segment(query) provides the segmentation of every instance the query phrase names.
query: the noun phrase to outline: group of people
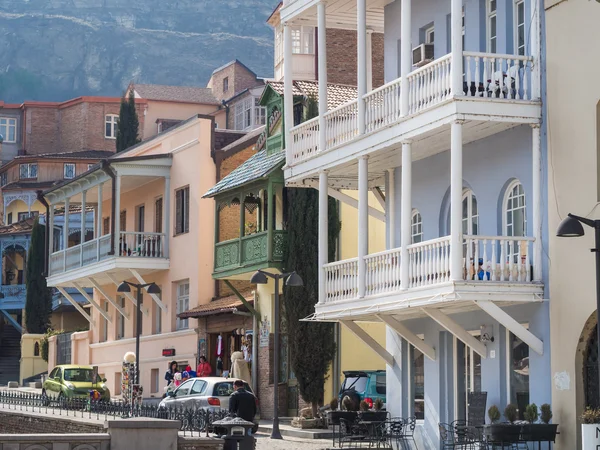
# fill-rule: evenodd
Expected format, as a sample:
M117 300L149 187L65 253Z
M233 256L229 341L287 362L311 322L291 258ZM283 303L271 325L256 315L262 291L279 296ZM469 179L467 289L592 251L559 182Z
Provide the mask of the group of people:
M173 361L169 364L169 368L166 372L164 377L167 383L167 391L172 390L190 378L212 376L212 369L205 356L201 356L197 371L192 370L191 366L187 365L183 371L181 371L177 362L178 361Z

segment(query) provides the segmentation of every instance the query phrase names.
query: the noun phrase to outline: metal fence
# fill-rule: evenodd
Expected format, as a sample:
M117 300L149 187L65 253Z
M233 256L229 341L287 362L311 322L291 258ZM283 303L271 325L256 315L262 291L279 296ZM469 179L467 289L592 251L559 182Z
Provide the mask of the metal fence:
M0 407L11 410L18 411L30 412L51 417L56 416L86 418L92 420L106 420L110 418L128 419L141 417L180 421L180 431L189 436L198 436L204 434L208 437L212 433L221 431L213 428L212 423L228 416L228 411L222 410L209 411L204 409L194 408L160 408L154 405L131 406L118 402L93 401L89 399L82 398L64 399L58 402L50 401L46 396L19 392L0 391Z

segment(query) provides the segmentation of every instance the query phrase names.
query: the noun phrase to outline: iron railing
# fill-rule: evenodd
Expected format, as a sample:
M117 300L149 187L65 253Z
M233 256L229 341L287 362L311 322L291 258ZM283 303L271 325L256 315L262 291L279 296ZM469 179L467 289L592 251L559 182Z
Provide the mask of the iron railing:
M0 407L9 410L30 412L42 415L86 418L90 420L107 420L111 418L125 419L130 418L151 418L167 420L178 420L180 424L180 429L185 435L196 436L215 432L212 423L228 416L229 412L225 410L215 410L211 411L199 408L160 408L156 405L143 405L131 406L118 401L95 401L85 398L62 399L58 401L51 400L44 395L11 391L0 391Z

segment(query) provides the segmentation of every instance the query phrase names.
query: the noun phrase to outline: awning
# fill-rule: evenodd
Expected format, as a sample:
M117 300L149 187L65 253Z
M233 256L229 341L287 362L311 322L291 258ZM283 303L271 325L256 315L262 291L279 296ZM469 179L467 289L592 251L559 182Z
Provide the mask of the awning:
M234 294L230 295L230 296L219 298L193 308L178 315L178 317L183 319L188 318L197 318L226 313L232 313L239 310L242 311L246 311L246 309L243 305L242 301ZM252 291L247 291L241 293L248 303L253 303L254 299L254 295Z

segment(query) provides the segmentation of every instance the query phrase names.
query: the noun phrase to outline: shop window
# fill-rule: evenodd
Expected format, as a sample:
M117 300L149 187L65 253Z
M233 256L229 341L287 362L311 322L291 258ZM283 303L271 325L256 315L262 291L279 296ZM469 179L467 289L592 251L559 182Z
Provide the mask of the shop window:
M507 349L508 353L508 364L510 375L509 384L510 382L510 403L517 406L520 421L524 419L525 407L529 404L530 393L529 378L529 346L511 332L508 337Z
M419 350L413 347L411 354L412 355L411 362L411 367L410 378L412 379L411 394L413 405L413 414L417 420L423 420L425 412L424 389L424 354Z

